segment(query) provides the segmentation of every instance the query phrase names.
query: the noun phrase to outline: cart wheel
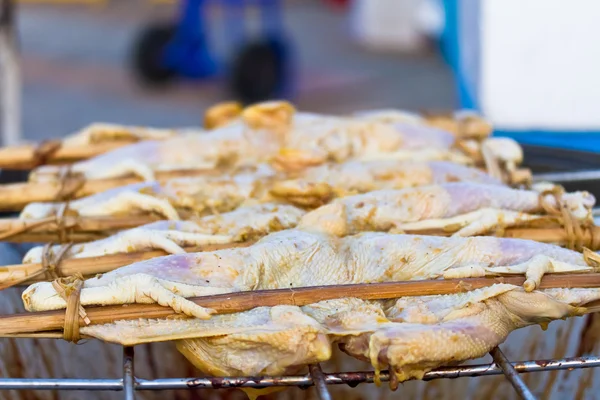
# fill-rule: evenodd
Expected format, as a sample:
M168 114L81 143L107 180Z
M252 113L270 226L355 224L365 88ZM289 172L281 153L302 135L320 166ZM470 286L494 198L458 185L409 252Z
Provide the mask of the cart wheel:
M172 80L176 74L174 70L165 67L163 63L162 56L165 48L175 34L175 26L162 24L146 27L140 34L133 48L132 55L132 68L137 77L142 83L151 85L164 84Z
M288 80L288 49L286 44L279 40L268 40L247 45L239 52L232 65L230 84L233 95L239 100L247 104L268 100L281 95Z
M0 170L0 184L9 184L14 183L27 182L29 174L29 171L17 170ZM6 212L0 211L0 218L8 218L17 217L19 213L17 212Z

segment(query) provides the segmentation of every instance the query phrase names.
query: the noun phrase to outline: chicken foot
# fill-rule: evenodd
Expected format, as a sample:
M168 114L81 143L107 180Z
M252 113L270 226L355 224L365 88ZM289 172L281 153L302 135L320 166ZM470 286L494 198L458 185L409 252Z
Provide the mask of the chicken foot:
M141 212L150 213L155 213L171 220L180 220L179 215L177 211L165 196L157 196L160 192L160 185L156 182L127 185L80 199L69 202L69 212L82 216L101 216L122 215ZM26 206L20 215L20 219L38 219L56 215L65 203L59 203L43 202L41 203L32 203Z

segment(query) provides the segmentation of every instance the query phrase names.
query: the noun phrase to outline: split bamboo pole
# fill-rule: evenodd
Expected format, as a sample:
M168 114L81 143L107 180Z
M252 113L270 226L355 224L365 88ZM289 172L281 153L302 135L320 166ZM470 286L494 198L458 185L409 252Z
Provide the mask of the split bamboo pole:
M114 254L92 257L66 259L60 262L57 272L62 276L70 276L78 273L84 276L91 276L108 272L123 266L153 258L167 255L169 254L161 250L153 251ZM35 282L47 280L45 274L45 269L43 265L39 263L30 263L4 266L0 267L0 290L16 285L27 285ZM189 253L214 251L227 248L242 247L249 246L253 242L237 242L239 243L217 244L212 244L195 247L188 247L184 249Z
M52 141L53 150L46 153L48 154L40 161L40 146L36 145L23 145L6 147L0 148L0 169L13 169L28 170L37 167L42 160L44 164L65 164L93 157L135 142L130 140L119 140L96 143L83 146L62 146L59 141Z
M109 272L117 268L152 258L166 255L167 253L160 251L152 251L114 254L92 257L66 259L60 262L59 271L61 276L69 276L78 273L87 276ZM19 264L0 267L0 290L11 286L23 284L30 284L37 281L45 280L44 268L42 264L33 263L31 264ZM504 237L534 240L536 241L560 245L565 245L568 241L567 233L561 228L509 228L504 233ZM593 229L584 231L582 235L583 245L593 251L600 250L600 227L593 227ZM191 247L184 249L188 252L211 251L228 248L250 246L252 241L213 245L206 245L199 247ZM449 235L449 232L437 231L421 231L419 232L407 232L415 234L442 235Z
M142 182L142 179L137 177L128 177L108 179L87 180L83 181L76 177L70 178L67 177L64 182L55 181L45 182L26 182L0 185L0 211L20 211L28 204L34 202L50 202L61 201L60 194L67 187L77 186L70 197L70 199L75 199L91 195L126 185ZM195 169L189 170L157 171L156 175L157 181L162 182L177 178L205 176L206 175L215 175L222 172L218 170Z
M526 279L522 276L492 277L457 279L412 281L308 287L242 292L200 297L195 297L188 299L201 306L214 309L219 314L240 312L263 306L291 305L302 306L328 300L349 297L371 300L390 299L409 296L444 295L464 292L501 283L511 284L521 286ZM53 331L62 330L65 322L65 312L61 310L25 313L0 316L0 336L8 336L12 337L44 332L50 332L50 337L57 337ZM155 304L129 304L120 306L86 307L86 314L92 324L105 324L120 320L150 319L174 317L183 317L172 309ZM559 288L600 288L600 274L596 273L586 274L546 274L541 282L540 289ZM84 326L84 322L81 318L79 326Z

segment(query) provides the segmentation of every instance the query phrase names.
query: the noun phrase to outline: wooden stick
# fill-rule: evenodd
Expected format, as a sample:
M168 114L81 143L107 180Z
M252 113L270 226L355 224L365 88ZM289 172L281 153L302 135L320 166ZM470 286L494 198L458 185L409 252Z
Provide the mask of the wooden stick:
M566 245L568 242L568 236L565 230L561 227L556 227L542 228L544 227L528 228L516 227L514 228L507 228L504 232L502 237L524 239L559 245ZM594 251L600 250L600 226L593 226L583 231L582 237L584 245ZM405 233L410 234L418 234L438 236L450 236L455 231L447 232L440 230L406 230Z
M64 225L69 233L66 240L74 242L83 242L103 238L121 230L137 227L161 219L157 216L143 215L138 216L110 217L64 217ZM39 225L40 220L23 220L16 218L14 219L0 219L0 241L5 241L17 243L26 242L46 242L59 240L58 227L54 220ZM564 229L555 225L547 228L540 227L532 228L507 228L504 233L504 237L526 239L561 245L568 244L568 238ZM583 231L583 239L584 245L592 250L600 250L600 227L594 226ZM423 234L441 236L448 236L454 233L440 230L408 230L404 233L413 234Z
M61 276L68 276L79 273L85 276L92 276L98 274L109 272L117 268L137 262L157 257L164 256L169 254L161 250L153 251L114 254L94 257L66 259L60 263L59 272ZM0 267L0 289L2 289L19 284L29 284L40 281L46 280L44 274L39 274L43 269L42 264L36 263L24 264L12 265ZM204 245L200 247L185 247L187 253L204 251L206 252L229 248L246 247L253 243L251 241L234 243Z
M67 241L80 241L95 240L120 230L127 229L143 225L160 219L159 217L147 215L131 215L120 217L81 217L67 216L63 217L63 226L67 233ZM23 220L16 218L12 219L0 219L0 240L12 242L23 242L56 241L58 238L58 233L59 227L54 219L44 219L44 223L40 224L41 220Z
M72 162L93 157L134 142L130 140L121 140L117 141L110 141L85 145L86 146L70 146L60 147L49 155L46 161L52 164L59 164ZM20 169L25 170L35 168L38 161L37 146L33 145L22 145L20 146L8 147L0 148L0 168L5 169Z
M58 201L58 195L61 190L61 183L57 181L55 182L31 182L0 185L0 211L20 211L28 204L32 202L49 202ZM143 182L139 177L125 177L123 178L107 179L89 180L84 183L81 188L74 193L74 199L83 197L102 192L110 189L136 183ZM160 182L164 182L170 179L186 177L194 177L221 173L217 170L197 169L199 170L186 170L160 171L156 173L156 179Z
M526 279L521 276L507 277L412 281L365 284L337 285L243 292L192 298L188 299L201 306L214 309L219 314L240 312L263 306L290 305L302 306L326 300L351 297L367 300L379 300L410 296L440 295L465 292L499 283L505 283L521 286ZM86 307L86 313L92 324L105 324L120 320L125 320L165 318L177 316L182 317L170 308L154 304L131 304L119 306ZM58 310L0 316L0 336L62 330L64 323L64 310ZM540 289L557 288L600 288L600 273L590 273L588 274L553 274L545 275L541 282Z

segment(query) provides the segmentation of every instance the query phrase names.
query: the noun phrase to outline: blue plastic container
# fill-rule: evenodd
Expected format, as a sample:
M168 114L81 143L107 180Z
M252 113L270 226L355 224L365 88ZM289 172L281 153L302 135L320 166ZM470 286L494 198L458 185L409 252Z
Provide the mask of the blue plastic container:
M453 70L459 98L460 108L480 110L475 89L469 86L468 71L461 63L461 43L459 22L460 13L465 11L465 7L477 7L479 1L451 0L443 0L446 18L445 28L441 39L443 55ZM498 130L493 133L497 136L509 136L522 143L528 144L594 152L600 152L600 131L557 131L532 129L523 131L514 131Z

